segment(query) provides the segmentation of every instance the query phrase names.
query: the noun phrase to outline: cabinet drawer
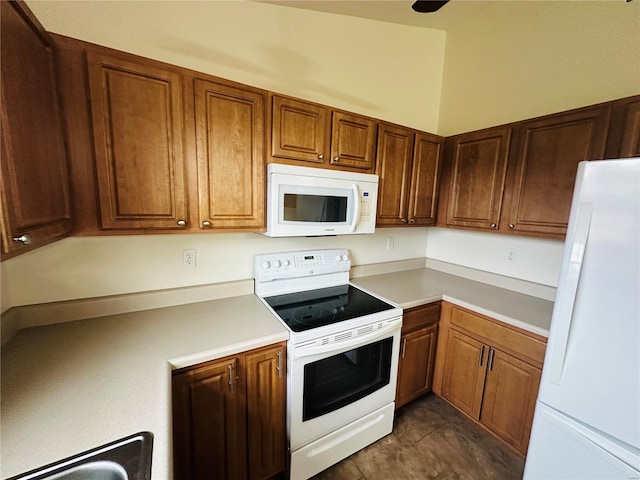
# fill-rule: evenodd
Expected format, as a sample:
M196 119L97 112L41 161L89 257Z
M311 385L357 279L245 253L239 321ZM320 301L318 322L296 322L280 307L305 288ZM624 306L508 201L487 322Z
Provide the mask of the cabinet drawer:
M403 323L402 332L405 333L424 326L438 323L440 312L440 302L436 302L427 305L413 308L404 312L403 317Z
M543 362L546 348L546 342L532 335L530 336L495 322L477 314L472 313L458 307L452 307L451 325L462 329L476 336L481 338L491 344L504 349L508 351L515 356L536 366L541 367Z

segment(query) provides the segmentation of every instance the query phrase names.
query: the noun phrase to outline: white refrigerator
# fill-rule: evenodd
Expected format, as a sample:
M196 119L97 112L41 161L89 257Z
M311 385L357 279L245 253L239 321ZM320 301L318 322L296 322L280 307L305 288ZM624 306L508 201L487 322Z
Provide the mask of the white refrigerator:
M559 282L523 480L617 480L640 479L640 158L619 160L583 162L579 165L568 228Z

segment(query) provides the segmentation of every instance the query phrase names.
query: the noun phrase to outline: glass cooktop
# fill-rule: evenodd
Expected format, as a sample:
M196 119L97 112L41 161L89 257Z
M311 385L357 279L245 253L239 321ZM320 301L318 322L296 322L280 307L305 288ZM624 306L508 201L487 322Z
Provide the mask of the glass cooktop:
M264 299L293 332L300 332L347 320L387 310L393 309L395 307L350 285L341 285L319 289L266 297Z

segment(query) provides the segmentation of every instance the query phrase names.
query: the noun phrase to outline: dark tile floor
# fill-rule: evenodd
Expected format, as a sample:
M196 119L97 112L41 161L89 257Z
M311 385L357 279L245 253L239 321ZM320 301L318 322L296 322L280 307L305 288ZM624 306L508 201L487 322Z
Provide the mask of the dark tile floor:
M315 476L312 480L415 480L427 479L450 480L521 480L525 461L444 401L432 393L427 395L397 410L393 433Z

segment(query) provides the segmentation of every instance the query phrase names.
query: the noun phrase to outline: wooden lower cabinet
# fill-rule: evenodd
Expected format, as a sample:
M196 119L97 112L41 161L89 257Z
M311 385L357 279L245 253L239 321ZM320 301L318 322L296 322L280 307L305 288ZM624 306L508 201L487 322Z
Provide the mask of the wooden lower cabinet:
M485 351L486 347L481 342L454 330L450 330L443 384L442 395L461 411L476 419L479 417L481 407L485 377L485 367L486 359Z
M258 480L270 478L284 471L286 442L285 419L285 384L285 344L281 343L183 369L174 372L173 385L174 467L175 479L189 479L193 480L217 478Z
M285 388L286 377L284 367L286 362L284 345L279 345L268 349L251 352L246 355L247 375L248 462L249 479L269 479L284 470L286 441L285 422L286 401Z
M540 383L541 370L526 363L504 352L492 348L489 353L490 357L488 361L482 408L480 415L480 422L522 453L526 453L529 440L537 395Z
M431 390L435 353L436 339L440 306L439 302L415 308L405 312L403 325L396 396L396 408L400 407Z
M528 335L523 331L455 306L443 302L442 328L448 329L440 339L444 349L439 352L434 390L451 404L495 434L500 439L522 454L526 454L539 386L546 343L543 337L534 334Z

